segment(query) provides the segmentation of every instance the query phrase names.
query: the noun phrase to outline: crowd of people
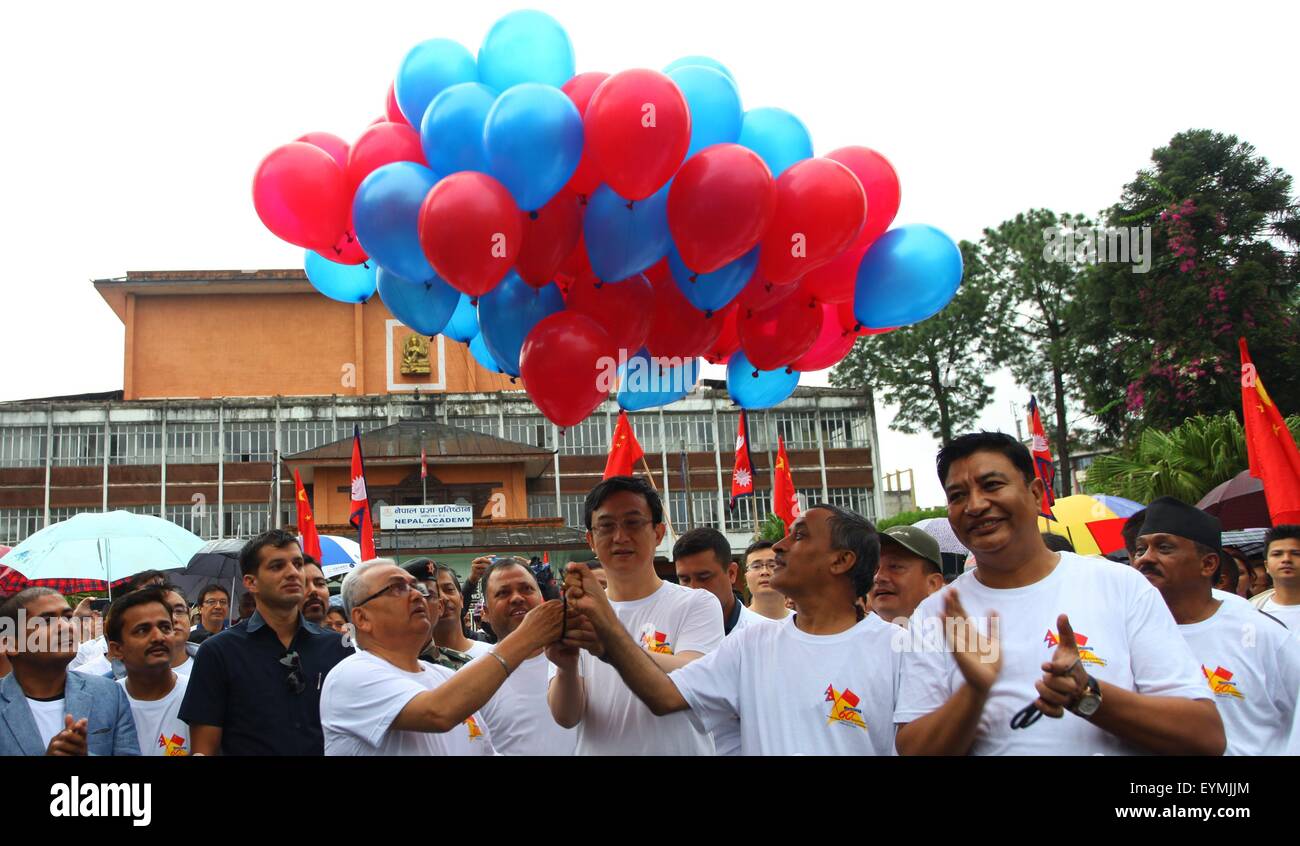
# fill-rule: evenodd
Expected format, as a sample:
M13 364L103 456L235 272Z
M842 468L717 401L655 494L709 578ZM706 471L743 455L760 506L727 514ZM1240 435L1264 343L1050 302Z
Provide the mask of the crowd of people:
M658 576L654 558L667 529L660 495L641 477L613 476L589 491L583 511L592 560L567 564L559 584L525 558L483 555L462 585L453 569L431 559L365 561L347 574L337 595L291 532L269 530L246 543L238 560L248 603L233 620L231 590L216 583L201 590L193 608L160 572L139 573L108 607L99 636L86 636L76 624L94 616L49 588L32 587L0 602L0 755L690 755L1295 754L1300 751L1300 526L1277 525L1267 533L1264 568L1224 549L1218 519L1172 497L1157 498L1125 525L1126 563L1078 554L1038 530L1043 488L1026 447L1005 434L981 432L957 438L938 454L952 532L972 554L967 571L948 581L937 541L918 527L878 530L863 516L824 503L806 508L779 542L757 541L736 561L726 537L710 527L688 530L672 546L676 584ZM467 625L466 610L480 594L482 627Z

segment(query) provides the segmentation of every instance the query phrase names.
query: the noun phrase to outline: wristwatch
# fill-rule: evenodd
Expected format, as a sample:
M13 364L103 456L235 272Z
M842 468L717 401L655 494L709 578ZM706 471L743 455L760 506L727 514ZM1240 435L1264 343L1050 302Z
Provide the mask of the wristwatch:
M1090 717L1096 713L1102 704L1102 694L1097 680L1088 674L1085 691L1069 710L1079 716L1086 718Z

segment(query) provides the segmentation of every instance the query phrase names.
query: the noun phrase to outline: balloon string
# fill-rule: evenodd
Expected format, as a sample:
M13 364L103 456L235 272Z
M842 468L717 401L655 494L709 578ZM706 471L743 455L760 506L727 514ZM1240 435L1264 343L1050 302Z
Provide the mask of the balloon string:
M626 208L630 211L634 210L634 201L630 201L626 204Z
M529 212L529 216L530 220L537 220L539 216L538 211L534 210Z

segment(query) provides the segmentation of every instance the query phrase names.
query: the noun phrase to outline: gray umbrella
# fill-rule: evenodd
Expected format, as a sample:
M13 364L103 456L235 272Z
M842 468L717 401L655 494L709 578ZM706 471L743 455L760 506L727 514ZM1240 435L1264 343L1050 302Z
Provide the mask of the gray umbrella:
M246 591L241 579L238 557L246 541L238 539L223 539L208 542L192 557L185 568L168 572L169 580L183 592L188 602L194 604L200 591L209 584L217 583L232 591L231 614L237 605L238 600Z

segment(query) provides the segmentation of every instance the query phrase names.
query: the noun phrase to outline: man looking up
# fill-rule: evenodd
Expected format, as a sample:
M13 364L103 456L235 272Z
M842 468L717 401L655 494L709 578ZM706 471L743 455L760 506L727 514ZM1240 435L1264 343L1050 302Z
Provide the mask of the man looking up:
M475 714L519 666L559 636L564 620L564 605L557 601L535 607L517 624L512 634L491 648L491 653L456 673L421 661L419 656L429 637L431 625L423 594L427 586L386 558L364 562L345 577L341 594L360 649L330 672L320 706L327 755L491 755L492 747Z
M612 612L628 634L665 673L687 664L716 648L723 638L722 611L718 600L708 591L696 591L661 580L654 570L655 551L665 532L662 502L656 490L641 478L616 475L599 483L587 496L583 511L588 543L604 565L608 578L608 598ZM713 739L685 714L674 714L659 720L630 690L613 667L599 659L604 649L589 620L569 625L566 640L547 649L552 664L548 700L552 715L562 727L578 727L577 755L714 755Z
M256 605L250 618L207 640L200 647L180 711L180 719L191 726L193 754L258 755L322 755L323 749L319 704L324 679L331 669L351 652L336 633L325 630L302 618L304 559L296 535L275 528L253 537L240 552L240 566L245 586Z
M1220 520L1172 497L1160 497L1148 505L1138 544L1137 569L1162 595L1207 680L1225 727L1228 755L1284 754L1296 714L1296 697L1300 689L1300 650L1283 625L1238 599L1219 599L1212 594L1212 585L1222 559Z
M1275 586L1271 590L1263 591L1251 599L1253 605L1280 620L1294 632L1300 631L1300 525L1283 524L1271 528L1265 536L1266 562L1267 571Z
M787 599L771 587L777 554L773 550L774 542L767 540L756 540L745 550L745 578L751 597L750 609L760 616L773 620L782 620L789 615L790 610L787 606Z
M1158 592L1133 568L1109 566L1068 552L1049 552L1036 526L1044 483L1035 476L1028 448L1003 433L981 432L958 437L938 452L937 470L948 500L948 519L959 541L974 554L977 566L920 604L908 627L924 640L905 655L897 723L897 746L900 754L1128 754L1140 750L1162 754L1221 754L1225 744L1223 727L1199 669ZM1038 720L1036 711L1052 719Z
M775 545L777 561L773 587L796 601L799 611L787 620L750 626L727 637L718 649L683 667L666 674L631 639L582 565L571 564L566 582L570 605L588 618L605 647L605 658L655 715L685 712L696 725L715 731L739 719L742 755L892 755L899 652L892 645L900 630L873 615L863 615L855 603L870 583L879 552L878 537L866 519L833 506L813 505L794 522L787 537Z
M105 626L110 657L124 664L126 676L118 681L127 694L135 723L141 756L187 756L190 751L190 729L178 716L188 680L173 671L171 665L174 638L175 616L162 589L150 588L123 595L110 606Z
M304 597L301 611L304 619L319 626L323 626L325 617L329 607L329 591L328 582L319 563L309 556L304 555Z
M0 603L0 647L11 663L11 672L0 680L0 756L32 756L139 755L139 745L126 693L110 679L87 673L69 672L68 667L78 649L77 634L72 621L72 610L63 596L51 588L34 587L23 590Z
M724 634L730 635L733 630L763 619L746 608L734 587L739 568L731 559L730 544L722 533L710 527L700 527L689 531L680 536L673 548L674 565L680 585L693 589L705 589L717 597L722 607Z
M894 526L881 533L880 561L869 596L872 611L886 621L906 626L907 621L921 601L944 586L941 552L937 540L923 530L913 526Z
M573 755L577 740L577 730L560 727L551 716L546 702L549 661L540 653L523 661L480 710L495 750L502 755ZM485 618L499 638L505 638L518 629L533 609L543 604L542 590L531 570L516 558L506 558L489 565L479 579L484 599ZM482 656L477 661L491 661L490 657Z

